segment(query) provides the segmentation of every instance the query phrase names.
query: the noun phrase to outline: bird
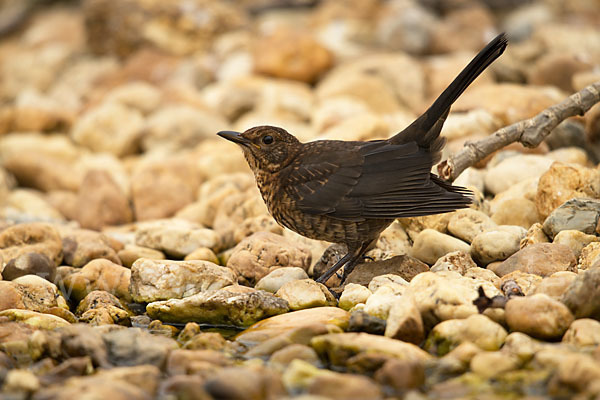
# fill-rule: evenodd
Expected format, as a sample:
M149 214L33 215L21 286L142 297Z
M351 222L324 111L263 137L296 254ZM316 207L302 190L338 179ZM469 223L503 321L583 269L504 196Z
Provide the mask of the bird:
M386 140L357 141L319 140L303 143L283 128L272 126L256 126L243 132L221 131L216 134L240 146L247 162L255 177L256 183L270 213L279 224L306 237L345 245L348 252L315 281L324 283L343 266L342 284L373 242L377 240L381 232L397 218L422 216L449 212L469 207L473 199L471 190L445 182L430 171L440 160L445 141L440 132L452 105L470 84L505 51L508 41L503 32L487 44L457 76L424 113L403 130Z

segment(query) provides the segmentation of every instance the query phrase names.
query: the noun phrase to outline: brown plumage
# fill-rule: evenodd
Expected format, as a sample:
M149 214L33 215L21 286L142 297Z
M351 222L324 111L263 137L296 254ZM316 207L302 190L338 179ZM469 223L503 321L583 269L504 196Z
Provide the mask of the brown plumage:
M217 134L240 145L247 161L255 176L257 184L271 214L282 225L306 237L347 245L348 253L317 280L323 283L345 264L342 282L361 258L368 247L395 218L427 215L447 212L466 207L471 203L470 193L467 189L445 183L429 171L439 161L445 141L439 134L452 104L483 70L502 54L508 44L505 35L501 34L492 41L475 57L435 101L429 109L404 130L389 139L363 142L326 140L302 143L283 129L270 126L258 126L241 133L226 131Z

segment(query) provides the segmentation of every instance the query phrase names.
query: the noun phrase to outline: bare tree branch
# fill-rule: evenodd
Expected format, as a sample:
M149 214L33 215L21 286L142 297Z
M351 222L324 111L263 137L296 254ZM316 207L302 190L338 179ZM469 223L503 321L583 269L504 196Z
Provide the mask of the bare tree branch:
M453 181L467 168L473 165L495 151L500 149L514 142L521 142L524 146L532 148L538 146L555 127L564 120L575 115L582 115L594 105L600 101L600 81L592 84L565 99L561 103L551 106L532 118L518 122L500 129L488 137L474 142L467 142L463 149L438 165L438 173L443 180Z

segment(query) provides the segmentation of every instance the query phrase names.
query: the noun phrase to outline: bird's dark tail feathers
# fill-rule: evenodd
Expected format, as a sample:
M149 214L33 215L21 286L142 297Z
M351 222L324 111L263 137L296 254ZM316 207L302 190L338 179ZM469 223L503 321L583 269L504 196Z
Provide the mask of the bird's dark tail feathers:
M507 36L503 33L495 38L482 49L474 58L459 74L454 80L440 95L423 115L422 115L403 131L390 139L391 143L403 143L411 141L415 141L422 147L430 147L433 152L440 150L443 146L443 142L433 144L438 137L442 126L451 106L472 82L494 61L503 53L507 45Z

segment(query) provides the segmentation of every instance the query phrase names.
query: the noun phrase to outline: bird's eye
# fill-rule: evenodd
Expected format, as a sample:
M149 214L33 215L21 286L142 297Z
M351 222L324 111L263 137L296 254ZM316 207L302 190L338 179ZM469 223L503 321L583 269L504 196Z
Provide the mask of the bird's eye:
M269 145L269 144L273 143L274 139L271 135L267 135L262 138L262 142L265 144Z

